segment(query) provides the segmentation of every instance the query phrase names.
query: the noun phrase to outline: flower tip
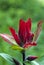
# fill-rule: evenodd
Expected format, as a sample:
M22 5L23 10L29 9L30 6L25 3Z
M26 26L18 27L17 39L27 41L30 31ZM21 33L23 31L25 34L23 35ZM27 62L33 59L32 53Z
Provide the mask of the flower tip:
M37 45L36 42L33 42L33 45L36 46Z
M32 61L38 58L37 56L31 56L27 58L27 60Z
M14 28L10 27L8 28L11 30Z
M27 22L29 22L31 24L32 19L30 18L28 18Z
M41 22L38 22L38 26L42 25L43 21L39 21Z
M30 21L33 19L29 18L27 19Z
M19 20L22 21L22 19Z
M20 19L20 22L24 22L24 20L22 19Z

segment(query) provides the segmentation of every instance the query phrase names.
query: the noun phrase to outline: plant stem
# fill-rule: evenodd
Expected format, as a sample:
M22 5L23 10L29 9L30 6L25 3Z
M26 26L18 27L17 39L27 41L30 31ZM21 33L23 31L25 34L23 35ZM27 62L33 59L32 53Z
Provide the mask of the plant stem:
M25 58L25 51L22 51L23 61L23 65L26 65L24 64Z

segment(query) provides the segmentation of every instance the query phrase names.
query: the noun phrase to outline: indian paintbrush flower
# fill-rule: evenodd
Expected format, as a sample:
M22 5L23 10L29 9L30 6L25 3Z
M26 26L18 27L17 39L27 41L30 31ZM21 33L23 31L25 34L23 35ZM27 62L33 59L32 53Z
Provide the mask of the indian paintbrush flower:
M33 42L33 39L34 35L31 31L31 27L32 23L31 24L31 19L27 19L29 20L26 22L25 22L22 20L20 20L19 28L18 35L16 32L12 27L9 28L11 33L12 33L12 35L19 46L20 45L22 47L27 48L25 47L32 46L36 46L36 42Z

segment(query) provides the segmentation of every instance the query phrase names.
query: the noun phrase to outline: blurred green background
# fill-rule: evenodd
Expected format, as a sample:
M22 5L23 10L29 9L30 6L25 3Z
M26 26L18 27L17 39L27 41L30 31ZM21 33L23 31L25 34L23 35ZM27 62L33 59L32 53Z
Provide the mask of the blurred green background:
M44 0L0 0L0 33L7 33L7 34L10 34L10 31L9 31L9 26L11 26L16 29L15 30L18 32L19 20L22 19L26 21L28 18L32 18L32 23L33 25L32 25L32 30L34 32L36 29L37 24L40 20L43 20L43 22L44 22ZM30 55L37 55L38 57L44 56L44 23L43 23L43 26L42 26L42 31L41 34L38 40L38 42L37 43L38 45L36 47L33 47L34 48L28 49L29 51L26 51L26 55L29 55L30 54ZM22 58L22 55L20 54L21 53L13 50L10 48L10 45L8 43L3 40L2 40L2 38L0 37L0 54L1 52L9 54L12 56L21 61L23 60L21 59ZM5 61L2 57L0 57L0 65L12 65ZM18 58L21 57L21 58ZM19 55L20 54L20 55ZM20 55L21 55L21 56Z

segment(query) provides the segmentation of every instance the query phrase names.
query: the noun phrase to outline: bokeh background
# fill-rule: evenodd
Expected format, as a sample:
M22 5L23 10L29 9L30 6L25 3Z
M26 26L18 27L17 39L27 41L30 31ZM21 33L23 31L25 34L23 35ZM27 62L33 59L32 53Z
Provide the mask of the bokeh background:
M10 34L9 27L9 26L13 26L11 27L15 28L16 32L18 32L19 20L22 19L26 21L28 18L32 18L32 31L35 32L37 24L41 19L44 23L44 0L0 0L0 33L5 33ZM38 45L37 46L30 49L27 49L30 51L26 51L26 55L38 55L36 56L40 57L44 56L44 24L43 22L42 31L40 37L38 39L37 43ZM0 36L0 54L1 52L9 54L14 57L20 61L22 61L21 57L22 59L22 54L21 56L20 52L12 50L10 47L10 44L9 44L3 40L2 39ZM0 65L12 65L7 62L1 57L0 58Z

